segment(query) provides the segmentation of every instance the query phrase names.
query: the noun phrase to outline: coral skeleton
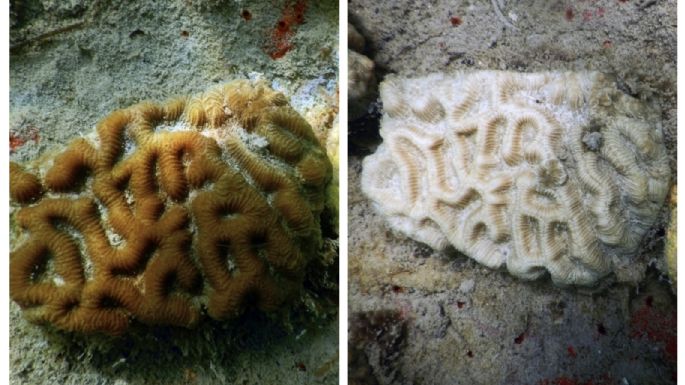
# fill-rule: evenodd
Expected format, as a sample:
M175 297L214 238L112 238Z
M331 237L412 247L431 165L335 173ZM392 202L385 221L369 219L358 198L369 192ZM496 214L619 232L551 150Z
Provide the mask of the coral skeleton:
M622 93L605 75L598 73L523 73L483 71L470 73L436 74L420 78L406 79L390 76L381 85L381 95L384 111L381 126L382 145L363 161L362 189L392 228L437 249L453 247L486 266L506 269L514 275L526 279L535 279L548 273L555 283L563 285L593 285L601 278L630 263L639 251L640 242L657 217L669 187L670 173L658 114L645 103Z
M307 264L318 255L322 242L320 219L324 206L324 190L331 177L331 164L308 123L289 106L284 96L259 83L236 81L194 97L174 99L162 105L147 101L112 113L98 124L94 135L77 139L52 159L24 165L10 164L10 188L16 235L10 258L10 294L30 321L50 324L67 331L122 334L133 320L152 325L195 326L205 313L218 321L235 317L251 306L269 312L283 307L300 292Z

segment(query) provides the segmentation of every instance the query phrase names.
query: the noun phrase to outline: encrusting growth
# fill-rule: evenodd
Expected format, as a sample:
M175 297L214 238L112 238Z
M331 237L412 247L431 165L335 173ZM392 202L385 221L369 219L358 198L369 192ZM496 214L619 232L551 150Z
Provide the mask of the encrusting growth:
M320 216L324 207L324 190L331 177L331 165L307 122L289 107L285 97L261 84L236 81L191 98L175 99L163 105L146 102L110 114L97 125L95 138L79 138L47 165L32 172L11 162L10 189L19 228L18 241L10 256L10 297L22 307L27 320L52 324L65 331L123 333L133 319L146 324L192 327L201 319L203 306L210 317L221 320L237 316L249 305L264 311L275 311L299 292L308 262L316 257L322 242Z
M646 232L656 219L669 187L670 173L658 115L644 103L620 92L608 78L598 73L553 73L527 74L509 72L483 71L450 75L437 74L415 79L387 78L380 88L384 111L381 132L384 142L363 164L362 189L393 228L438 249L452 246L485 265L496 268L505 267L515 276L533 280L548 272L554 282L561 284L592 285L602 277L631 263Z

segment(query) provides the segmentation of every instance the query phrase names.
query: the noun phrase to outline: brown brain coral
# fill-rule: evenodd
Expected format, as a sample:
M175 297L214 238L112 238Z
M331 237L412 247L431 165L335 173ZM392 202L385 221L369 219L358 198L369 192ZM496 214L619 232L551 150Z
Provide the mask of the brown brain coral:
M150 325L194 326L203 315L203 306L210 317L221 320L234 317L250 305L267 312L278 308L294 296L302 285L305 267L315 257L322 242L319 218L324 206L324 190L331 177L331 165L307 122L288 106L285 97L263 85L240 80L188 99L177 99L162 105L146 102L112 113L98 124L94 137L78 139L51 161L33 168L10 164L10 188L18 231L10 259L10 294L30 321L53 324L62 330L119 334L127 329L132 318Z

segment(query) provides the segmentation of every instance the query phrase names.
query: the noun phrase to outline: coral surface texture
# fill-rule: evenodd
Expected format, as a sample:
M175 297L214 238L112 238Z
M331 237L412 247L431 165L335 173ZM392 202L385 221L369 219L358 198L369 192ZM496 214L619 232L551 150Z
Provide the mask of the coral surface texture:
M644 103L624 93L605 75L593 72L528 74L512 72L483 71L467 73L436 74L421 78L407 79L390 76L380 85L384 112L381 131L384 143L363 162L362 188L391 227L437 249L452 246L483 264L495 268L506 267L513 275L526 279L535 279L547 273L557 284L588 285L630 263L639 250L641 240L656 218L669 188L670 171L658 113Z
M320 216L324 208L325 188L331 177L331 164L308 123L289 106L285 96L258 82L235 81L190 98L177 98L162 104L145 102L114 112L98 123L95 134L77 139L55 156L22 165L11 164L11 194L17 233L10 259L10 294L30 321L53 324L62 330L122 334L133 320L152 325L195 326L205 313L217 320L233 318L249 307L271 312L286 304L301 288L306 265L317 256L322 242Z

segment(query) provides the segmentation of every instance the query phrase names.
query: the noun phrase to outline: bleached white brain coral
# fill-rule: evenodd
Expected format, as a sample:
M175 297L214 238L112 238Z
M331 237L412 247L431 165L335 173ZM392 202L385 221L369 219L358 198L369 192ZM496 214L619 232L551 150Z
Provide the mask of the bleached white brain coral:
M485 71L473 73L437 74L411 80L390 76L380 87L384 111L381 126L382 145L363 162L362 189L393 228L439 250L452 246L481 263L494 268L506 267L512 274L525 279L535 279L548 272L554 282L561 284L591 285L602 277L631 263L638 251L640 242L655 220L668 190L670 175L658 114L644 103L619 91L609 79L600 73L523 73Z

